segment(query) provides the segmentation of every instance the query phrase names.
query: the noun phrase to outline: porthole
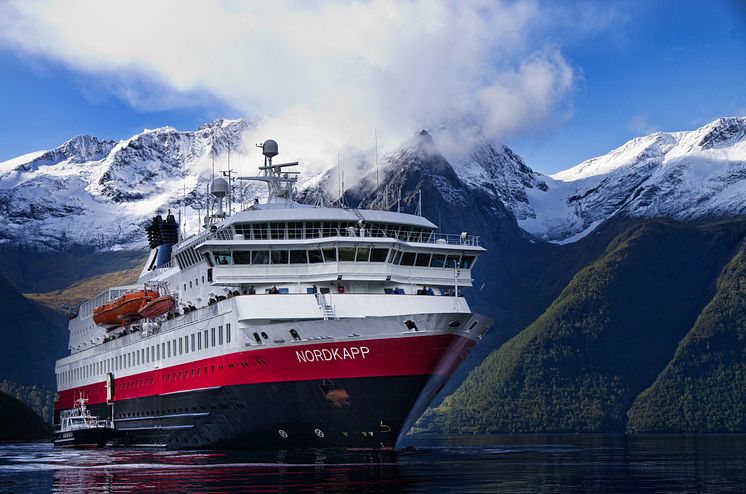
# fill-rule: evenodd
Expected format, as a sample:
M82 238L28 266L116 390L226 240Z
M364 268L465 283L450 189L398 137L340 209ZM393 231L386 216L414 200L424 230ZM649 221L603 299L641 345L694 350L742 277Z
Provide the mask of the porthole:
M288 436L287 432L284 430L280 429L278 432L281 437L286 439Z
M323 438L324 436L324 432L320 429L316 428L314 432L319 438Z
M454 328L455 328L461 325L460 321L452 321L449 323L449 327Z
M261 332L261 334L262 338L267 339L268 339L268 336L266 332Z

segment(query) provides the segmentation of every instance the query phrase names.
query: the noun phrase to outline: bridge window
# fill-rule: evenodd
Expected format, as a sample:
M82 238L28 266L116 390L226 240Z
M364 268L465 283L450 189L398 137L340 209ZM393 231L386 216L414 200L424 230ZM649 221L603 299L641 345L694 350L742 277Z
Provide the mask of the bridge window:
M433 267L443 267L445 264L445 260L446 256L443 254L433 254L431 259L430 266Z
M232 257L230 252L226 251L216 251L214 254L217 265L227 265L232 264ZM190 286L191 288L191 281Z
M312 249L308 251L308 258L310 263L320 263L324 261L321 249Z
M446 267L451 268L457 267L459 266L460 256L456 255L448 255L446 258L445 265Z
M305 250L289 250L289 256L290 264L304 264L308 262Z
M419 253L416 260L415 265L418 266L429 266L430 262L430 256L432 256L428 253L426 254L424 253Z
M367 247L358 247L356 256L355 260L358 262L368 262L369 260L370 253L370 249Z
M344 261L349 262L355 260L355 247L338 247L339 257L339 261Z
M251 264L251 251L233 251L233 260L234 264Z
M401 258L401 265L408 266L412 266L416 263L415 262L416 253L412 252L403 252Z
M470 269L474 261L475 257L473 256L462 256L461 261L461 267L464 269Z
M271 250L270 253L271 260L271 264L288 264L288 250Z
M269 251L252 251L252 264L258 264L260 265L265 264L269 264Z
M380 248L371 248L370 261L373 262L385 262L388 255L389 250Z
M335 248L333 247L329 247L331 248L326 248L322 249L324 258L324 262L336 262L337 260L337 253Z

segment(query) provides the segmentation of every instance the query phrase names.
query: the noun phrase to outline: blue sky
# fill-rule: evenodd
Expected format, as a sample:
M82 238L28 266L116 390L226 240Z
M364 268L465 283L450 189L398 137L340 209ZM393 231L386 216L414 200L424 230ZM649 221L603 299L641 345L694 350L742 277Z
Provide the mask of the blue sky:
M606 5L613 5L614 16L600 21L596 30L592 16L581 21L590 25L578 26L567 22L559 28L545 29L537 35L525 35L520 42L501 40L500 51L513 46L515 60L520 61L529 49L514 46L535 43L537 50L548 54L546 46L558 48L559 65L566 63L573 72L572 88L563 87L549 112L536 110L539 116L513 129L499 122L493 127L509 146L523 156L531 167L550 174L611 150L633 137L657 130L691 130L721 116L746 115L746 8L743 3L725 1L705 2L655 2L587 3L593 12L603 12ZM186 82L168 72L152 77L142 67L106 70L95 64L95 54L61 54L47 46L31 46L26 42L0 42L0 109L0 161L35 150L53 147L76 134L91 134L102 138L121 139L146 129L168 125L187 130L218 117L251 117L253 90L263 98L273 87L251 87L250 82L261 76L259 71L246 77L247 84L226 87L208 78L193 77ZM533 4L538 12L527 14L527 28L543 15L544 4ZM256 109L263 113L287 110L279 104ZM297 86L284 89L283 98L298 92ZM324 79L311 79L307 86L323 86ZM454 85L432 88L433 92L454 90ZM427 107L427 115L447 109ZM87 55L93 62L79 63ZM561 75L551 81L561 85ZM242 95L232 100L231 91Z

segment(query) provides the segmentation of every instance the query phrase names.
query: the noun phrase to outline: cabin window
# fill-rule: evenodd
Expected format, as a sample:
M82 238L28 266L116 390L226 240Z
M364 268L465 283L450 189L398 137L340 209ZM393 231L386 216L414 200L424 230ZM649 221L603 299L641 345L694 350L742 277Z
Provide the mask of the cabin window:
M195 334L192 334L191 337L191 350L193 353L196 349L195 342Z
M308 259L310 263L320 263L324 261L323 257L322 252L320 249L312 249L308 251Z
M211 328L211 345L212 347L216 346L216 333L215 328Z
M189 288L191 289L193 286L191 281L189 281Z
M185 353L189 353L189 336L187 335L184 336L184 341Z
M231 343L231 326L229 322L227 325L226 323L226 341L227 343Z
M223 327L221 324L218 329L218 334L219 340L218 342L221 346L223 343Z
M205 349L209 348L208 331L206 328L204 331L204 341Z
M443 267L445 264L445 260L446 256L443 254L433 254L430 262L430 266L433 267Z
M415 260L416 254L412 252L404 252L401 257L401 265L408 266L412 266L415 264Z
M172 340L172 342L173 352L172 352L174 356L178 355L176 354L177 344L176 340Z
M333 247L329 247L331 248L326 248L322 249L323 254L325 263L326 262L336 262L337 260L337 253L335 248Z
M388 255L389 250L380 248L371 248L370 261L373 262L385 262Z
M469 269L471 268L475 258L474 256L462 256L461 261L461 265L460 267L464 269Z
M251 251L233 251L233 260L234 264L251 264Z
M252 251L252 264L269 264L269 251Z
M167 348L168 352L167 353L167 357L170 358L171 356L171 347L170 343L171 342L167 343Z
M355 247L339 247L338 249L339 261L355 261Z
M202 334L203 333L199 332L197 334L197 349L200 350L202 349Z
M419 253L417 256L415 264L417 266L425 266L423 267L429 266L430 262L430 259L431 255L429 254Z
M271 262L273 264L288 264L288 250L273 250L270 252Z
M160 360L161 358L160 346L158 345L155 346L156 354L156 360Z

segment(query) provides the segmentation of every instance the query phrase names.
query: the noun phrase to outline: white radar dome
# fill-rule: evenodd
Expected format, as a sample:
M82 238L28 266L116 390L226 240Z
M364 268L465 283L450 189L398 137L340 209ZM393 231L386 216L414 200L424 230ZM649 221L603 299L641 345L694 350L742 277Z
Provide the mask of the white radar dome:
M278 155L278 145L276 141L270 139L265 141L262 145L262 152L264 156L271 158Z
M223 178L217 178L213 180L211 190L212 195L216 197L223 197L227 195L229 189L229 185L227 180Z

